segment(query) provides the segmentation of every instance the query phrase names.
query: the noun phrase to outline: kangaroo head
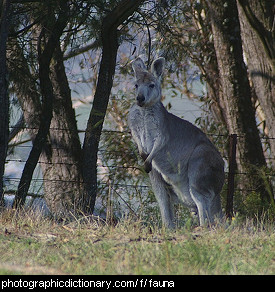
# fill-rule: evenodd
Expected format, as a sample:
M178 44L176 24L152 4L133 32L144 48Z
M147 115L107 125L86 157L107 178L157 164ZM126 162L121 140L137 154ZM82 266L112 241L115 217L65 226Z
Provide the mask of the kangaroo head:
M161 100L161 79L164 69L165 59L161 57L155 60L152 64L150 72L148 72L144 63L139 57L132 64L133 69L135 74L136 81L135 85L136 91L136 98L137 104L141 107L149 107Z

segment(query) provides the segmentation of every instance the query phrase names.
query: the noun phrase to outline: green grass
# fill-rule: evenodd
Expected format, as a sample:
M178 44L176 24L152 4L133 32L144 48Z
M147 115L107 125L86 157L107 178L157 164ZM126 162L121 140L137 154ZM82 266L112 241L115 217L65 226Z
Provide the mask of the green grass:
M136 274L140 275L171 274L275 274L275 225L270 223L263 223L253 224L248 220L244 222L234 222L229 228L224 225L213 228L182 228L172 232L154 227L148 227L141 223L128 219L123 220L114 227L85 217L66 224L57 222L26 212L18 212L10 210L0 214L0 274Z

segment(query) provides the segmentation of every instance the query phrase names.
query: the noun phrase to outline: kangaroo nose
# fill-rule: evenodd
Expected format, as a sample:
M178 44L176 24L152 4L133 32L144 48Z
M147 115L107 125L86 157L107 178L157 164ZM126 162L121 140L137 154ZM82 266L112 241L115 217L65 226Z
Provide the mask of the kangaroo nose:
M145 96L143 95L138 95L137 98L137 102L139 106L142 106L143 105L145 100Z

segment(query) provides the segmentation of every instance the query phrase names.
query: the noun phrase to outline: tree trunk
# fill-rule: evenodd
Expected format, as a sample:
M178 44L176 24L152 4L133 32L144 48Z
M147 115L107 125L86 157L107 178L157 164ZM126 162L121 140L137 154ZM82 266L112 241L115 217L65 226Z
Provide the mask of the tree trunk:
M7 152L9 131L9 98L7 90L8 90L7 72L6 59L6 45L8 33L8 17L10 6L10 0L3 0L0 6L1 10L0 29L0 206L4 205L3 175L4 175L5 164Z
M207 6L203 0L202 2L202 6L197 5L193 3L194 7L193 14L193 21L195 22L197 29L197 33L199 40L200 45L199 50L200 58L196 57L198 54L198 52L194 51L192 47L188 50L190 57L196 64L200 69L202 73L204 79L206 83L207 94L207 98L211 100L211 104L210 108L213 115L216 121L226 126L226 117L225 108L223 100L223 95L221 89L221 85L219 79L219 74L216 54L212 38L211 25L211 14ZM203 29L198 29L201 27Z
M82 203L88 199L85 196L85 191L83 185L81 160L82 156L81 144L79 139L74 109L72 108L71 93L68 82L63 61L63 53L58 45L55 51L51 68L51 78L54 90L53 109L53 116L50 129L50 140L41 158L41 167L43 171L44 185L45 194L44 195L46 202L52 213L59 217L69 213L81 212L87 208Z
M97 159L99 142L108 104L110 94L113 83L113 78L115 71L116 59L118 47L118 35L117 30L118 26L124 22L138 7L144 1L140 0L136 1L132 0L124 0L119 2L117 6L103 19L101 34L102 44L102 57L99 72L95 95L86 130L83 148L83 176L87 193L89 194L86 204L88 211L93 212L97 192Z
M255 119L255 110L252 103L251 96L251 92L246 69L243 59L242 45L241 40L237 6L235 1L221 0L208 1L212 18L211 23L217 60L223 98L223 103L225 107L226 118L229 134L236 134L239 136L237 149L238 157L238 169L243 175L240 183L243 190L254 190L261 193L263 199L270 199L269 195L264 186L264 181L259 175L255 175L257 168L265 167L266 163Z
M266 126L265 133L273 139L268 140L271 152L271 162L274 169L275 169L275 108L275 22L274 18L275 8L275 1L267 0L249 0L251 1L238 0L238 7L244 51L248 68L250 78L252 82L257 99L264 114L264 122Z
M20 180L17 193L13 205L15 207L20 207L24 205L27 194L32 178L33 173L38 161L43 148L46 142L52 117L53 97L53 90L50 78L50 71L49 67L55 48L59 43L59 39L67 23L67 15L68 9L65 2L61 2L62 9L56 21L52 26L42 29L38 46L39 76L42 101L42 108L38 132L33 142L33 146L26 163ZM45 38L44 50L42 52L42 37Z

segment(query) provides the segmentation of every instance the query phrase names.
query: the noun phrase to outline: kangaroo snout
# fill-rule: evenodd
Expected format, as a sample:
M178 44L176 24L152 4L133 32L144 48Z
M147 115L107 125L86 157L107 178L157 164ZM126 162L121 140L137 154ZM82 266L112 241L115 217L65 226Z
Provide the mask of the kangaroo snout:
M137 99L137 102L138 106L142 107L144 105L145 101L145 96L143 95L138 95L136 99Z

